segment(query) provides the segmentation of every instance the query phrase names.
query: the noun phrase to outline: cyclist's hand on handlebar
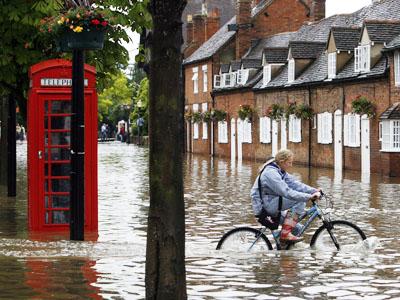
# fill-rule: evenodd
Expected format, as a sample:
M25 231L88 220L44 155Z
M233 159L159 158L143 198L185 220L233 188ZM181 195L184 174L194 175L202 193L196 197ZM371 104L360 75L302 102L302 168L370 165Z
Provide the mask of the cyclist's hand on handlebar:
M318 200L321 196L321 192L319 191L314 193L313 193L310 198L310 200Z

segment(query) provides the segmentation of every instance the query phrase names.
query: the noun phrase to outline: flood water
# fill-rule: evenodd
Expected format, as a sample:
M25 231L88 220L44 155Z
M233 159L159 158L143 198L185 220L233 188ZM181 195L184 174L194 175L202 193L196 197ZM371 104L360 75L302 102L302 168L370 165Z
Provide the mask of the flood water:
M214 159L204 156L186 155L185 164L186 249L188 299L400 299L400 257L399 226L400 179L384 178L372 175L368 178L348 172L340 176L327 169L294 168L293 173L311 185L321 187L333 197L334 205L333 218L350 220L360 226L369 238L360 248L346 252L313 251L304 242L292 250L241 254L214 250L218 241L224 232L235 226L248 225L257 227L251 208L249 192L260 163L246 162L232 164L229 160ZM0 198L0 299L143 299L147 212L149 204L148 187L147 149L117 143L99 144L99 235L97 241L73 242L57 237L43 237L39 240L27 232L26 144L18 144L18 194L16 198L7 198L3 188Z

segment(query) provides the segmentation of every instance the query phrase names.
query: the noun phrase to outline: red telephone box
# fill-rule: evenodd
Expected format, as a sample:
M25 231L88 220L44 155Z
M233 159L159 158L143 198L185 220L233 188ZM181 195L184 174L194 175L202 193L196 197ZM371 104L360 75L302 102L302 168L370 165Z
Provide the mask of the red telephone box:
M29 229L33 231L69 231L70 182L71 158L70 153L72 81L72 62L60 59L53 59L31 66L29 73L30 83L28 99L28 207ZM97 110L96 71L94 67L86 65L84 75L85 81L85 180L85 231L97 231L98 227L97 178Z

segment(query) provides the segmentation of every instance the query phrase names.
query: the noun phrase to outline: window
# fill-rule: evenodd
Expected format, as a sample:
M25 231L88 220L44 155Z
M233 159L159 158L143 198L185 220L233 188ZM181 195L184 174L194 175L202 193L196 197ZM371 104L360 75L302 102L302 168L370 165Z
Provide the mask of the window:
M235 85L236 81L236 73L225 73L227 74L223 74L223 87L233 87Z
M208 139L208 123L206 122L202 122L202 139L204 140ZM203 115L206 111L207 113L208 108L208 104L206 103L202 103L202 109Z
M317 129L317 133L318 143L323 144L331 144L332 142L332 114L328 112L324 112L317 115L317 124L318 122Z
M395 80L395 84L396 86L400 86L400 52L398 51L396 51L394 57L394 66Z
M214 88L220 88L222 87L221 80L221 75L214 75Z
M301 119L298 118L294 115L290 115L289 118L289 141L297 143L300 143L301 141Z
M343 142L344 146L353 147L360 147L361 142L360 139L360 115L356 114L346 114L348 115L344 115L344 137Z
M355 72L369 72L370 70L370 45L362 45L354 49L355 57Z
M400 152L400 120L383 120L382 123L382 144L381 151L388 152Z
M260 143L271 143L271 119L267 117L261 117L260 120Z
M242 70L238 70L237 75L237 83L243 85L247 82L249 73L249 70L241 69Z
M329 53L328 56L328 78L335 78L336 76L336 64L337 56L336 52L332 53Z
M290 83L294 81L295 79L295 63L294 59L290 59L288 65L288 83Z
M228 137L227 122L225 121L219 121L218 124L218 143L228 143Z
M271 66L270 64L263 66L263 84L264 86L268 84L271 80Z
M193 74L192 78L193 84L193 93L196 94L198 93L198 67L194 67L196 68L193 68Z
M207 92L208 88L208 78L207 65L203 65L202 67L203 75L203 92Z
M193 139L198 139L199 137L199 124L197 123L193 123ZM193 112L198 112L199 108L199 104L193 104Z

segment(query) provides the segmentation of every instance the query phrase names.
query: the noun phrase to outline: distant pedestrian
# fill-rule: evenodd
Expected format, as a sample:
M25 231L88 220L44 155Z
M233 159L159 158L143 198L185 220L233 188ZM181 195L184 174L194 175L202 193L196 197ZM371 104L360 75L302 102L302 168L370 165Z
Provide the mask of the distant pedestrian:
M18 122L16 125L16 140L20 140L21 131L21 127Z
M141 143L141 140L142 128L144 125L144 120L140 115L136 122L137 123L138 133L138 145L142 144Z
M24 141L25 139L25 129L23 125L19 126L21 127L21 130L19 138L20 141Z
M101 140L102 142L106 141L107 135L107 127L105 123L103 123L101 127Z

